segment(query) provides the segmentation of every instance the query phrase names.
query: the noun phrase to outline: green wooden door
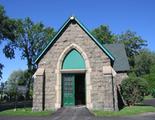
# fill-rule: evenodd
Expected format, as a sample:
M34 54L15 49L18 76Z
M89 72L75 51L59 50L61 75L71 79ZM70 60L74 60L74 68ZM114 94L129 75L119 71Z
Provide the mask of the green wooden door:
M63 106L74 106L75 104L75 78L74 74L63 74L62 77L62 84L63 88L62 86L63 90L62 88L63 95L62 93L63 97Z

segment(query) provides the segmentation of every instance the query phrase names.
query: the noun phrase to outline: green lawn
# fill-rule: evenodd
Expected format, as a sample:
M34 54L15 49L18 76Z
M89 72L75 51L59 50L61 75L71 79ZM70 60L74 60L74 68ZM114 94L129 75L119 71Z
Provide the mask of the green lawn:
M32 112L32 109L30 108L22 109L24 108L18 108L15 112L14 109L7 110L0 112L0 116L47 116L52 114L52 111L48 111L36 112Z
M145 96L144 99L145 100L153 99L153 96L149 95L147 96Z
M97 116L128 116L135 115L148 112L155 112L155 107L149 106L132 106L130 107L126 107L119 111L115 112L106 111L102 110L97 110L91 111Z

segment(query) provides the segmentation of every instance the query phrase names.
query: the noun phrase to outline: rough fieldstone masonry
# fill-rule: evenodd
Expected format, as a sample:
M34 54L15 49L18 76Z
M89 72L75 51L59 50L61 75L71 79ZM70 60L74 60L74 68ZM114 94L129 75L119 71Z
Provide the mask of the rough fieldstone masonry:
M125 76L126 78L126 73L122 76L123 73L118 75L116 71L112 68L112 61L106 53L100 48L77 22L73 18L64 26L63 31L60 32L55 41L50 45L42 56L42 58L37 61L38 66L38 70L36 72L34 76L34 85L33 106L33 110L37 111L55 109L62 107L62 81L61 83L62 77L62 73L61 68L63 60L70 50L75 49L81 54L84 59L86 66L85 74L86 94L86 107L89 109L94 109L117 110L118 106L116 88L116 84L120 84L120 82Z

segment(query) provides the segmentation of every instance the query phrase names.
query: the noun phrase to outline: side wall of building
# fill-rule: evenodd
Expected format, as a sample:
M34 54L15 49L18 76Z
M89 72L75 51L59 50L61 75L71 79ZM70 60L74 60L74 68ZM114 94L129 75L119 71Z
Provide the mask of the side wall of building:
M122 109L125 104L123 97L121 95L120 90L120 86L123 79L128 78L127 72L117 72L116 76L114 77L115 85L114 87L115 91L115 106L116 106L118 107L115 109L119 110L117 109Z
M123 79L128 78L128 76L126 72L117 72L116 76L115 77L116 84L118 87L121 83Z

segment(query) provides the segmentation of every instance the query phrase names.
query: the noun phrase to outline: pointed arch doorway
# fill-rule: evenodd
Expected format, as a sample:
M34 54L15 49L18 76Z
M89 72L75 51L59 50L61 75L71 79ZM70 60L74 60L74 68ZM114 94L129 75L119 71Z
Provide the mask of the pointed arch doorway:
M62 83L63 77L62 79L63 74L68 73L72 74L72 73L76 74L76 73L80 74L80 73L84 74L85 78L84 76L85 82L85 104L88 109L92 109L93 105L92 104L91 95L92 87L90 78L91 70L89 59L87 55L83 49L79 46L76 44L73 43L71 44L63 50L63 51L59 57L57 64L57 69L55 70L56 76L57 74L56 80L57 78L56 83L55 89L56 91L56 96L55 109L58 109L62 107L63 105L63 92L62 87L63 87ZM73 49L77 50L84 60L85 65L85 69L77 69L79 70L74 69L70 70L71 69L62 69L63 67L62 68L64 61L65 58L72 49L73 51Z
M86 69L85 66L85 62L82 56L76 49L71 49L66 55L62 63L62 69L61 67L62 77L62 106L70 106L81 105L85 105L86 103L86 96L85 73Z

